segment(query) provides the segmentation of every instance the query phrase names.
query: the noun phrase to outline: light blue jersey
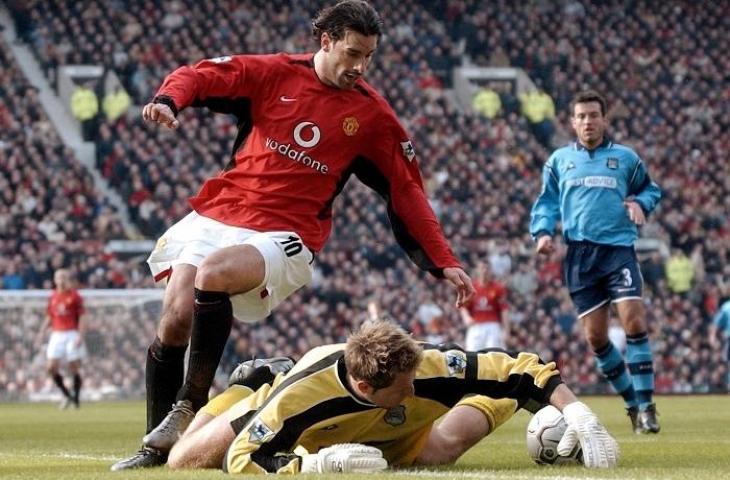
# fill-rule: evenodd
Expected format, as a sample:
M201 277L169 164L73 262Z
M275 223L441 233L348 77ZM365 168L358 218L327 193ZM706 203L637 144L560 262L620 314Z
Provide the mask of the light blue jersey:
M724 332L725 338L730 338L730 299L729 301L724 302L717 313L715 315L713 321L714 325L717 327L718 331Z
M630 197L641 206L646 215L653 211L661 197L661 190L650 178L642 161L631 148L605 140L594 150L588 150L577 142L556 150L546 162L543 172L543 188L532 209L530 231L534 239L544 233L554 235L557 221L562 220L563 235L567 241L588 241L602 245L632 246L639 235L637 227L630 219L623 202Z

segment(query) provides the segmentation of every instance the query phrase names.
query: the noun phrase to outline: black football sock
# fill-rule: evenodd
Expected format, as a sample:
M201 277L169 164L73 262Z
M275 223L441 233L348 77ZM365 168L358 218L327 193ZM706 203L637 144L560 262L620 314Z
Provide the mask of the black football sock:
M189 361L185 382L177 397L178 400L186 399L191 401L195 412L207 403L209 391L217 368L232 327L232 306L228 294L224 292L201 291L195 288L195 303Z
M62 392L65 397L67 398L71 398L70 394L64 383L63 377L59 374L57 373L53 375L52 376L54 382Z
M147 433L154 429L166 416L175 401L176 395L183 382L184 366L184 357L187 346L165 346L157 336L148 351L145 375L146 375L147 407Z
M81 376L78 373L74 375L73 380L74 395L74 399L78 404L78 402L80 398L80 392L82 385L82 380Z

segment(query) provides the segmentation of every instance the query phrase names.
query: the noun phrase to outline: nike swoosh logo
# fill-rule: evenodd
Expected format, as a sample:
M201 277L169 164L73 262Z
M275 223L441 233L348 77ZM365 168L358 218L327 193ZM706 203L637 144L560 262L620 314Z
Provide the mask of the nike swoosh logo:
M280 100L283 102L293 102L297 100L298 99L289 97L283 95L283 96L280 97Z

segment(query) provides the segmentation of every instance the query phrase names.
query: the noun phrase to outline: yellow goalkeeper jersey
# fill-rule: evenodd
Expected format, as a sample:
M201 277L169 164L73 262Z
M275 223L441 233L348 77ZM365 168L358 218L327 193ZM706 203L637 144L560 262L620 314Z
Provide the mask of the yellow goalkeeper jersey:
M391 466L411 465L425 443L433 422L458 403L465 402L485 412L493 430L495 425L491 410L505 407L487 405L495 399L507 398L517 400L510 403L511 412L528 402L546 404L552 392L562 381L554 363L544 364L536 355L529 353L510 354L501 350L487 350L476 353L448 347L425 346L423 359L418 368L415 381L415 396L408 398L397 408L385 409L366 402L352 391L348 383L344 357L345 343L315 348L309 352L285 375L279 375L272 385L265 385L249 396L233 405L227 412L232 426L237 435L224 460L224 468L230 473L299 473L301 457L293 452L296 447L312 453L337 443L360 443L378 447ZM467 395L477 395L464 401Z

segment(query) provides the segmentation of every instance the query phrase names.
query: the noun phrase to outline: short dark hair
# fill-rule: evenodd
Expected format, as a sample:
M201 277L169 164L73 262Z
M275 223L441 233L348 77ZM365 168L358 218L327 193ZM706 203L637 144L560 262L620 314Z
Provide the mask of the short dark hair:
M321 34L326 32L334 41L343 39L346 29L352 30L366 36L376 35L381 37L383 22L377 11L365 0L342 0L333 6L327 7L319 12L312 22L312 29L313 35L318 42L321 38Z
M573 99L570 104L570 113L572 117L575 113L575 106L580 103L597 102L600 106L602 115L606 117L607 109L607 102L605 98L601 94L594 90L584 90L575 95Z

